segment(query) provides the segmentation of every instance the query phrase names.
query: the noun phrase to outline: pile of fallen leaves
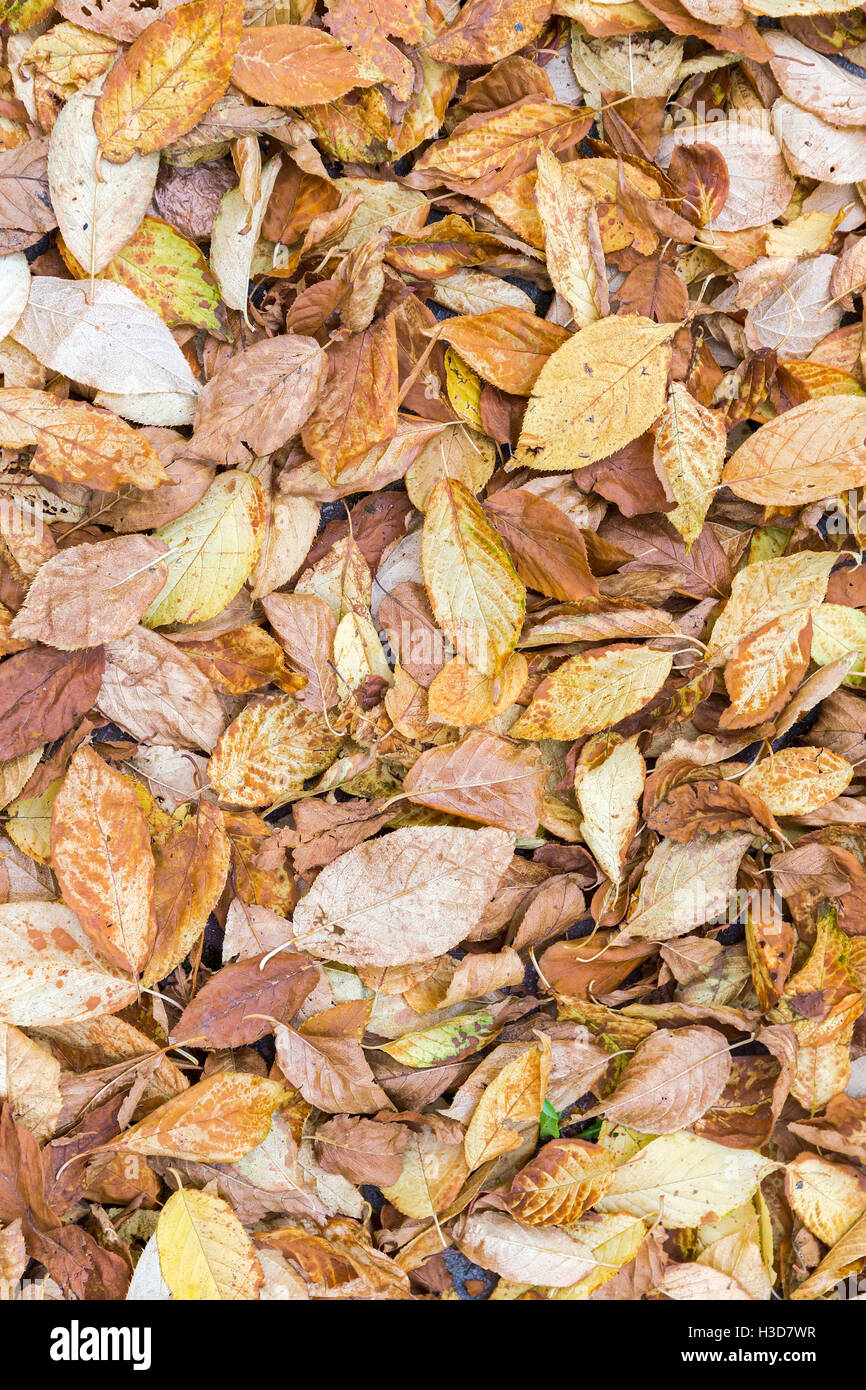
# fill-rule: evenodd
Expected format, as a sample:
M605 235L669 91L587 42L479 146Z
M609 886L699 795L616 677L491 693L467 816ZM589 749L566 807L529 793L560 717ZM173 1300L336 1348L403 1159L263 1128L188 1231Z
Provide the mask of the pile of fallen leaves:
M825 1299L866 1261L866 565L859 563L866 505L866 14L841 0L472 0L284 0L0 0L0 1103L0 1296L63 1299Z

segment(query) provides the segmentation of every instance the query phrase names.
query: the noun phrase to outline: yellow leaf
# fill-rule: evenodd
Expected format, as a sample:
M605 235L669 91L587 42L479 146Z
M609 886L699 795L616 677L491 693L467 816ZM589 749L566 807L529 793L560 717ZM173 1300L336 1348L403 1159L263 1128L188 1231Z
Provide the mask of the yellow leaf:
M406 472L405 479L407 492L414 506L420 511L425 511L431 493L442 474L457 478L475 495L488 482L496 463L496 449L492 440L460 424L446 426L424 445Z
M305 779L331 766L342 739L330 731L323 715L305 708L288 695L266 697L245 707L221 737L208 765L211 784L223 801L246 807L263 807L289 799L302 790Z
M174 1299L179 1301L254 1300L263 1281L263 1277L253 1244L237 1217L225 1201L206 1192L182 1189L173 1193L160 1214L155 1234L161 1271Z
M573 739L608 728L640 709L661 689L671 670L673 659L671 653L650 648L625 644L615 644L581 654L568 660L538 687L531 703L509 731L512 737L530 739Z
M544 364L528 404L513 467L527 466L548 471L568 471L605 458L643 434L663 411L672 350L671 340L679 324L657 324L639 315L624 315L599 320L574 335Z
M469 1172L461 1144L442 1142L431 1128L425 1127L420 1134L411 1133L403 1153L403 1169L397 1182L381 1189L387 1200L403 1214L416 1219L429 1219L434 1213L444 1210L457 1196Z
M188 324L224 335L225 325L218 316L220 300L216 282L200 249L165 222L155 217L145 217L121 250L99 273L99 278L123 284L171 327ZM59 248L75 278L86 278L89 273L59 242Z
M473 1113L466 1131L464 1147L467 1164L472 1172L483 1163L521 1146L526 1127L537 1124L544 1102L551 1065L551 1049L548 1040L542 1036L538 1044L508 1063L485 1089Z
M500 538L471 493L460 481L445 476L440 479L430 496L423 528L422 563L425 583L436 620L461 655L487 676L498 676L515 647L525 613L526 591L510 560Z
M687 542L687 553L702 531L706 514L721 478L725 459L726 431L721 416L701 405L680 381L671 385L664 412L656 429L654 448L654 464L662 480L666 481L678 505L667 517Z
M203 622L221 612L246 582L257 560L264 538L267 519L267 506L259 483L252 475L227 470L218 476L200 502L176 520L161 527L154 533L170 547L167 559L168 577L162 590L141 619L147 626L158 627L178 622L193 623Z
M484 431L479 407L482 384L478 375L460 356L454 347L449 345L445 350L446 386L450 403L458 415L476 430Z
M713 626L707 657L710 665L717 665L731 658L741 641L780 617L791 616L797 628L823 600L829 575L838 557L832 552L804 551L798 554L750 564L735 575L729 600Z
M610 1189L596 1204L596 1210L607 1213L622 1212L638 1217L658 1217L662 1209L665 1226L695 1227L717 1219L749 1199L761 1181L779 1165L755 1151L726 1147L685 1131L654 1140L616 1169Z
M801 506L866 483L866 398L859 395L836 395L810 400L778 416L763 426L735 451L724 470L723 481L738 497L769 506Z
M597 1289L613 1278L620 1269L634 1258L646 1238L647 1228L645 1221L625 1213L600 1214L593 1211L570 1228L572 1235L590 1249L596 1260L595 1268L575 1284L565 1288L553 1290L550 1297L553 1301L573 1301L587 1299Z
M827 1246L834 1246L866 1211L866 1176L856 1168L848 1164L833 1162L812 1153L802 1152L788 1165L785 1176L786 1197L793 1211L815 1236Z
M841 684L862 690L862 679L858 673L862 673L866 664L866 615L859 609L842 604L822 603L812 614L812 628L811 660L822 666L830 664L852 653L857 654L850 674L845 677Z
M853 768L845 759L828 749L791 747L772 754L764 761L749 770L742 778L740 784L743 790L762 799L774 816L799 816L806 815L834 800L845 791L853 776Z
M94 128L105 156L113 162L123 163L133 155L154 152L179 138L197 124L228 86L234 55L240 42L243 13L243 0L192 0L149 25L111 69L94 111Z
M64 97L100 75L110 67L119 46L116 38L62 21L40 36L27 50L21 61L21 68L31 68L44 77L51 90Z
M544 232L548 271L555 288L568 303L576 326L580 329L609 314L608 289L595 199L549 150L541 148L538 156L535 198Z

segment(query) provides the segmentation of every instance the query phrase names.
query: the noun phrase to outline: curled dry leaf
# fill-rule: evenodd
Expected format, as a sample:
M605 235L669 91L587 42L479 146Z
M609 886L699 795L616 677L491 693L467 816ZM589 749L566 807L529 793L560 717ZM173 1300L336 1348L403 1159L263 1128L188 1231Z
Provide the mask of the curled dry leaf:
M522 1222L534 1226L572 1226L588 1207L592 1207L610 1186L615 1160L609 1152L600 1146L578 1138L554 1140L544 1146L538 1153L516 1176L507 1195L508 1210Z
M54 125L49 146L48 175L51 198L65 246L87 274L93 276L104 270L135 232L147 210L155 187L159 163L158 155L134 149L123 164L101 163L100 146L94 127L94 110L97 98L87 92L78 92L67 102Z
M537 1124L545 1098L550 1071L550 1043L542 1036L538 1044L506 1064L484 1091L467 1126L464 1144L465 1158L470 1171L520 1146L523 1141L526 1128Z

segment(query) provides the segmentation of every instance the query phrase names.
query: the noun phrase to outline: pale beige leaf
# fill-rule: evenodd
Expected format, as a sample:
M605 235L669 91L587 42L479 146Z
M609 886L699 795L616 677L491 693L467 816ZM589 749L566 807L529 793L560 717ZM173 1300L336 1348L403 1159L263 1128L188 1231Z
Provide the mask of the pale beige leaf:
M861 128L841 128L826 121L810 110L805 110L784 98L779 98L772 107L773 129L781 143L787 164L793 173L801 177L816 179L839 185L866 178L866 132Z
M0 339L6 338L15 328L26 306L29 297L31 281L29 265L23 251L0 257ZM9 374L8 369L4 372L4 380L8 380Z
M13 338L53 371L99 391L123 394L144 392L196 394L197 382L165 322L124 285L110 281L77 282L44 275L33 278L28 303L14 331Z
M486 1210L472 1214L466 1221L458 1238L458 1247L467 1258L507 1279L523 1284L539 1285L560 1288L574 1284L594 1270L595 1261L592 1252L584 1242L572 1238L566 1231L556 1228L528 1228L502 1213Z
M418 826L396 830L381 838L355 847L322 870L308 894L298 903L293 919L295 938L309 953L346 964L397 965L437 958L469 934L493 894L512 856L513 834L494 828L475 830L446 826Z
M61 1069L59 1061L51 1052L13 1026L0 1022L0 1099L8 1103L16 1120L25 1125L38 1140L45 1141L53 1136L62 1106L60 1083Z
M575 774L575 792L582 815L581 834L607 877L616 885L620 882L627 849L637 829L639 814L638 808L646 776L645 763L635 737L618 744L598 766L577 766Z
M74 913L62 904L41 902L0 905L0 1020L23 1028L57 1025L108 1013L129 1006L137 996L133 980L101 963Z
M854 127L866 124L866 81L834 63L829 57L808 47L790 34L780 29L765 32L764 38L773 53L770 68L785 97L806 110L837 126Z
M93 126L93 112L96 100L96 93L81 91L72 96L63 108L51 133L48 158L48 177L52 203L65 244L71 253L89 275L96 275L106 267L130 239L147 211L154 190L159 163L159 153L143 155L134 152L124 164L113 164L100 158L100 147Z
M763 122L731 118L724 120L713 120L703 124L679 124L663 135L659 145L658 162L666 169L677 146L711 144L724 158L730 178L730 187L724 207L709 226L720 232L734 232L770 223L786 209L794 189L794 181L785 164L777 139Z
M263 219L281 166L281 156L275 155L262 169L258 196L252 206L246 202L241 184L224 194L213 228L210 254L211 266L218 281L223 300L231 308L247 313L247 299L252 262Z
M648 862L635 900L626 919L622 934L625 939L636 938L653 941L664 941L683 934L727 912L729 897L735 887L738 868L752 837L748 834L726 832L719 835L697 837L685 843L663 840L657 845Z

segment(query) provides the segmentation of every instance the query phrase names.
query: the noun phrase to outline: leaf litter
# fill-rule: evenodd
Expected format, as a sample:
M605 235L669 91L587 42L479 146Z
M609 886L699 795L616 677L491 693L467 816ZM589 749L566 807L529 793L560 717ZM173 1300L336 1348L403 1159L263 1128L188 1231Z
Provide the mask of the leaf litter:
M824 1300L866 1261L866 695L866 567L861 563L866 465L866 26L861 9L804 0L465 1L280 3L36 0L4 6L0 188L0 1275L12 1295L26 1276L47 1300L451 1300L472 1295L454 1256L485 1274L475 1291L495 1300Z

